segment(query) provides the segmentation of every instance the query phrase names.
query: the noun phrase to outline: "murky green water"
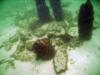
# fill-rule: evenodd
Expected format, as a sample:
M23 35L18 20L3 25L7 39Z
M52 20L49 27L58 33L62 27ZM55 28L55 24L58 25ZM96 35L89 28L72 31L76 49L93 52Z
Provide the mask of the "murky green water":
M93 35L91 40L83 43L84 44L80 44L80 43L77 39L78 36L77 19L78 12L81 4L85 2L85 0L61 0L63 10L65 15L65 19L64 21L59 23L54 20L51 22L45 24L37 23L38 18L37 15L35 3L35 0L1 0L0 3L0 75L29 75L27 74L34 75L57 75L55 71L55 70L58 71L64 69L62 68L66 69L66 71L59 75L100 75L100 28L100 20L99 22L100 16L100 1L93 0L92 2L94 7L94 16L95 20L94 21L94 25L95 29L93 31ZM36 56L34 52L30 52L30 48L37 39L48 37L46 36L50 34L51 34L54 36L51 40L53 45L55 46L55 50L57 51L56 57L49 61L43 61L39 60L39 61L36 60ZM64 34L67 33L70 35L70 36L66 36L65 38L71 38L69 37L72 36L73 37L69 43L66 43L68 40L67 41L63 39L62 41L58 36ZM46 2L49 8L51 14L52 16L52 10L49 1L50 0L46 0ZM54 65L58 66L55 69ZM65 68L67 67L68 69ZM24 38L24 42L23 40ZM78 45L77 43L78 41Z

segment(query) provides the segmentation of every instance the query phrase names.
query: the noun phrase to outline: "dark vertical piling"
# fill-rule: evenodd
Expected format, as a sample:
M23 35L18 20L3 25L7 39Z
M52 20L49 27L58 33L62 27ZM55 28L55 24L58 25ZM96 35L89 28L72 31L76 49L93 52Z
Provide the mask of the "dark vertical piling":
M61 5L61 4L60 0L50 0L51 7L52 7L55 18L57 21L62 21L64 19L63 12Z
M79 35L79 39L84 41L85 40L90 40L92 36L92 32L93 26L94 15L93 6L90 0L86 0L88 1L86 3L81 5L78 17L78 21Z
M35 0L37 9L37 13L40 21L42 22L46 22L51 21L51 18L49 10L46 4L45 0Z

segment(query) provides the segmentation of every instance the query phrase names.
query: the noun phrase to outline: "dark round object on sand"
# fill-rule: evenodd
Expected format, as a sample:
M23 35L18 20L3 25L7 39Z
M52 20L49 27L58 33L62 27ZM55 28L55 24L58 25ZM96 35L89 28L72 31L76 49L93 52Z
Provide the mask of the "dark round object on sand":
M38 59L46 60L50 60L51 59L55 56L55 52L54 48L51 43L49 39L45 38L44 39L40 39L35 42L33 46L33 47Z

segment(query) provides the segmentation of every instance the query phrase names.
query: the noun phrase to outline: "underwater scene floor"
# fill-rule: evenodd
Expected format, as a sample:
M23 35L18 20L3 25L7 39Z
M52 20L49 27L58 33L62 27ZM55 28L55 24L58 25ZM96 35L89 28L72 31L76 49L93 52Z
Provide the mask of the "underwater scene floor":
M0 12L0 75L100 75L100 26L100 20L99 22L100 16L100 1L96 0L91 0L94 7L94 26L92 38L91 40L83 42L79 41L78 36L78 32L77 17L79 10L81 4L85 2L85 0L61 0L65 19L63 21L59 22L55 21L55 19L53 19L53 21L46 23L42 23L38 20L35 3L35 0L2 0L0 4L1 11ZM49 2L49 0L45 0L50 10L52 16L52 11ZM39 53L40 50L40 52L42 51L43 53ZM36 49L37 51L34 50ZM50 51L52 52L47 52Z

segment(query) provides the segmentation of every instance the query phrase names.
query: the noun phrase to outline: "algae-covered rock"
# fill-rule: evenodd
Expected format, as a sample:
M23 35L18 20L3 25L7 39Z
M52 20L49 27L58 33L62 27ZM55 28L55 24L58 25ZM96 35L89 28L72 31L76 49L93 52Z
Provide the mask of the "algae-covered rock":
M27 61L25 62L29 61L32 61L33 60L35 56L32 52L25 50L20 52L16 52L11 56L16 60L25 61L23 62Z
M53 60L54 69L57 74L59 74L65 72L68 68L68 55L66 49L65 49L62 47L58 47L56 51L57 51L54 59Z

